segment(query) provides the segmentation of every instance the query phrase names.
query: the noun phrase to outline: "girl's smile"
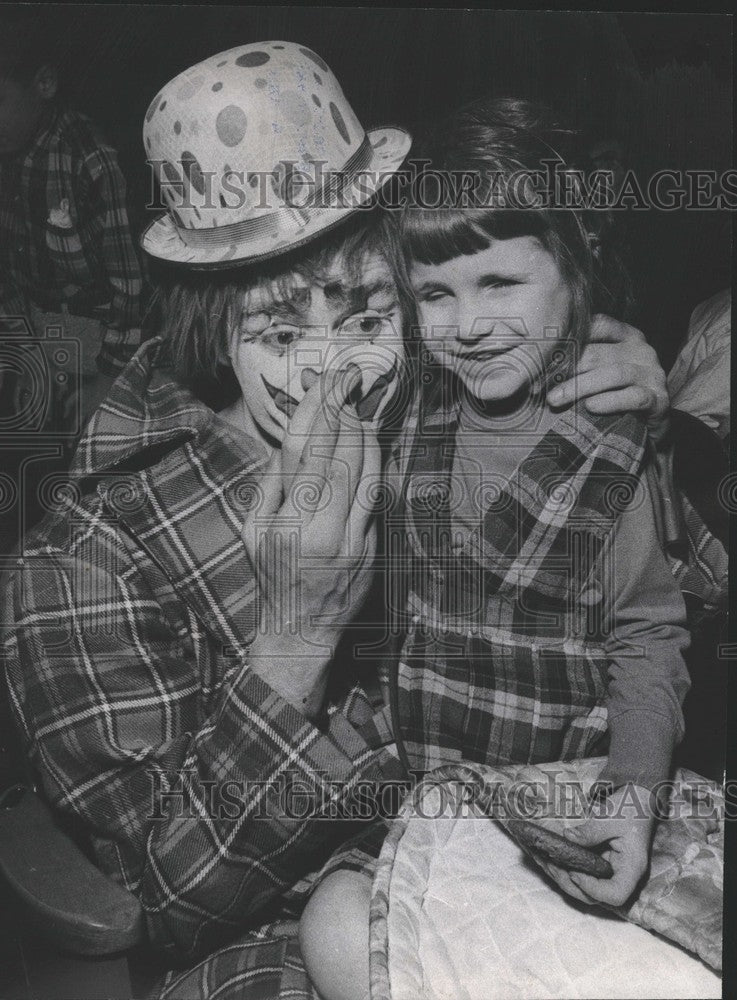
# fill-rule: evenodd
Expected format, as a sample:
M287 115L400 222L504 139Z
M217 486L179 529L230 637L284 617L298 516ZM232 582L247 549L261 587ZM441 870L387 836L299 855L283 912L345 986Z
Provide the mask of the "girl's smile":
M439 264L411 263L410 276L417 301L425 345L442 364L453 371L473 396L484 401L502 400L514 395L525 385L539 381L556 344L567 335L571 317L571 291L554 258L535 237L524 236L491 241L489 247L473 254L458 256Z

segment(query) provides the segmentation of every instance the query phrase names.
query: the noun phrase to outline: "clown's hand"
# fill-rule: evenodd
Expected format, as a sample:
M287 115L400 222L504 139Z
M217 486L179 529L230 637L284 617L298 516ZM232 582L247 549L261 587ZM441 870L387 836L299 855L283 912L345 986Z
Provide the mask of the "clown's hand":
M380 450L374 429L359 420L354 407L348 400L361 376L359 370L326 374L309 391L293 415L282 446L261 482L261 499L245 519L242 537L259 585L260 627L249 652L250 666L305 715L315 718L322 705L330 662L341 634L362 607L371 586L376 545L376 528L367 487L377 482L380 472Z
M609 878L599 878L572 871L547 863L544 868L560 887L577 900L591 905L599 903L614 907L623 906L638 888L647 872L654 826L654 819L649 790L629 783L613 793L606 800L594 806L591 817L584 823L565 831L566 838L577 844L596 849L611 865L614 874Z
M637 411L646 419L651 437L656 443L667 434L669 401L665 374L652 347L648 345L643 334L635 328L599 313L593 317L589 342L582 353L574 377L552 390L549 395L549 403L555 408L567 406L579 399L584 400L587 408L592 413L603 414Z

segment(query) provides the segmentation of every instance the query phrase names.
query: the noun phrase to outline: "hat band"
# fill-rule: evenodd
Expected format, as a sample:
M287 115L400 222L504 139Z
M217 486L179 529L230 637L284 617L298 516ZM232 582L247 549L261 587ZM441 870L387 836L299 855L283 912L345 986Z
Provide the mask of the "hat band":
M223 226L193 229L176 226L178 234L184 243L192 248L205 249L218 248L245 241L280 236L286 231L302 228L313 218L334 206L324 203L342 194L371 161L373 149L366 135L362 143L346 163L342 170L328 173L324 182L304 206L285 206L264 215ZM318 207L314 207L317 201L324 202Z

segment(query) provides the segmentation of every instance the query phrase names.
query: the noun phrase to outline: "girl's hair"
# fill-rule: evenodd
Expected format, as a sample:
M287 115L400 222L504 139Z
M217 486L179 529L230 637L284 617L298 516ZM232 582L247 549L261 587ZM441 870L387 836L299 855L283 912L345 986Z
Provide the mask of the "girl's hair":
M573 301L571 336L581 344L587 334L591 312L603 311L626 319L632 303L631 284L622 260L620 241L611 211L586 206L560 207L564 177L568 177L568 189L585 196L575 172L580 171L588 181L593 166L582 152L578 133L560 126L546 107L516 98L481 99L462 108L429 134L417 152L426 169L416 177L412 195L401 219L402 241L409 258L431 265L488 248L492 240L534 235L554 257L571 290Z
M244 267L209 271L162 267L156 278L156 287L146 322L167 340L168 352L176 376L209 404L219 408L235 399L240 391L232 370L225 360L233 331L239 322L250 291L258 289L279 297L290 296L296 278L311 282L324 278L335 260L339 259L347 278L360 283L361 271L368 255L379 255L387 262L397 284L402 314L407 323L411 318L413 301L406 276L397 223L388 213L375 207L356 213L345 223L309 244L273 260Z

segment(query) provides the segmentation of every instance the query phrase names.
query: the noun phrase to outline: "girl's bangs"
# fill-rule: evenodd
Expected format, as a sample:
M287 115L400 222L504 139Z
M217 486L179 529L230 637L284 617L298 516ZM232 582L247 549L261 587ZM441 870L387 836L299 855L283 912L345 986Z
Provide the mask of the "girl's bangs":
M421 209L413 208L406 210L402 223L402 239L405 250L409 258L423 264L437 265L462 255L471 255L489 248L492 240L503 240L523 236L541 237L548 229L549 225L542 212L509 207L494 209Z

